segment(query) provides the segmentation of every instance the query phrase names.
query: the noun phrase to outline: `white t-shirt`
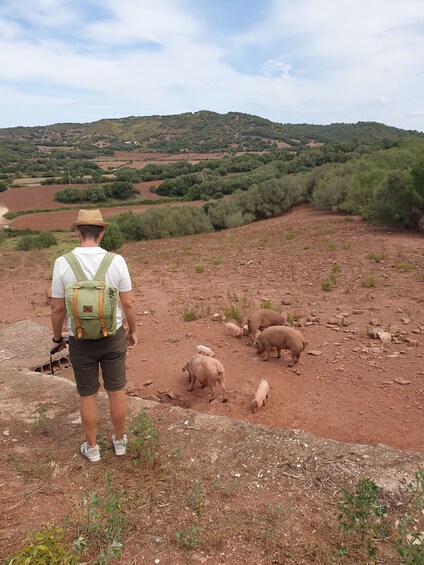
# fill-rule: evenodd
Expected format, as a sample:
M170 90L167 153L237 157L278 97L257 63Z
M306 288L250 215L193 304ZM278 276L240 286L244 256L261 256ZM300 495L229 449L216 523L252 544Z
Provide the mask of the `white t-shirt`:
M65 298L65 287L78 281L72 269L67 260L63 257L59 257L55 261L52 280L52 298ZM124 258L120 255L116 254L111 263L105 276L105 281L118 289L119 292L127 292L132 290L132 285L127 265ZM93 280L102 260L107 252L106 250L97 246L95 247L77 247L71 252L77 257L88 280ZM122 327L122 310L117 305L117 328ZM69 335L73 336L69 317L67 317L67 326Z

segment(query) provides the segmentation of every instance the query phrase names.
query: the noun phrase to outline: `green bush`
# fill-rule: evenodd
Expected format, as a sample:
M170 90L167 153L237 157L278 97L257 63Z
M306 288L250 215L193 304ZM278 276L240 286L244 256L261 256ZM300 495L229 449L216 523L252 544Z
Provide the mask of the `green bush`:
M57 245L57 241L54 235L50 232L43 232L38 235L26 235L21 238L17 243L15 249L21 251L27 251L33 249L43 249L48 248L54 245Z
M118 249L122 246L124 242L124 238L120 229L117 223L111 223L107 228L101 243L101 246L105 249L109 251Z

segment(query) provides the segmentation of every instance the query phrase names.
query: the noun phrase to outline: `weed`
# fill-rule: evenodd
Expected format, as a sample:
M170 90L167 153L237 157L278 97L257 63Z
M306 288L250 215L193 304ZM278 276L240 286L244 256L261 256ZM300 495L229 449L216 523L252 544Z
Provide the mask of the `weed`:
M26 540L26 545L20 550L5 559L4 565L20 565L24 564L39 565L51 564L72 565L76 565L80 562L79 557L75 550L68 549L64 546L62 529L46 524L42 530L34 533Z
M191 255L192 253L192 246L188 245L187 245L183 247L183 253L186 255Z
M368 258L376 262L380 262L386 260L387 256L387 255L386 251L382 251L384 252L378 253L372 252L368 254Z
M350 248L352 244L353 243L349 240L345 242L343 242L342 247L345 250L351 249Z
M288 241L294 239L295 235L295 233L293 231L289 231L285 233L285 239Z
M322 290L328 292L332 290L333 288L333 282L329 279L331 278L328 278L323 281L321 281L321 286Z
M104 495L96 491L92 491L84 502L86 507L79 529L79 537L76 543L80 546L96 545L99 552L97 562L104 563L108 563L111 558L120 556L122 551L121 537L123 532L125 520L125 515L122 507L126 494L122 489L118 491L113 489L110 475L106 473L104 479Z
M287 321L289 325L293 326L295 322L296 322L301 319L302 315L302 314L294 312L287 314Z
M197 547L199 543L198 534L198 528L192 524L183 530L177 531L176 536L179 543L182 547L191 548Z
M223 312L224 316L228 319L232 319L240 325L243 324L244 318L242 310L246 310L248 306L245 298L240 298L236 292L228 292L228 305L223 308Z
M282 309L282 306L280 305L274 305L271 300L262 300L261 303L261 308L266 309L270 309L276 311L276 312L281 313Z
M210 260L210 264L216 266L221 265L223 261L222 257L218 255L213 255L215 256L210 257L209 262Z
M362 287L367 288L371 288L375 287L377 283L377 278L371 275L366 278L362 279L361 284Z
M269 242L269 238L266 236L262 236L264 237L260 237L258 242L260 246L262 246Z
M243 316L237 306L233 304L231 304L223 310L224 315L227 319L231 319L235 321L239 324L242 324L244 319Z
M414 269L414 265L408 262L400 262L393 265L393 267L397 270L406 272L411 270Z
M192 489L189 498L188 503L193 509L195 517L195 523L190 524L183 530L177 531L176 536L178 541L183 547L192 548L199 546L199 536L198 536L204 503L204 496L201 481L195 480L192 486Z
M311 248L311 244L307 243L305 243L303 249L306 250L310 249Z
M183 321L187 321L185 322L197 320L199 317L199 315L193 310L184 310L182 314Z
M415 523L423 512L424 508L424 469L416 473L413 481L407 484L404 493L407 499L405 511L398 522L397 533L394 540L394 545L398 554L401 558L404 565L412 565L424 563L424 537L422 533L416 531Z
M341 272L341 266L336 263L335 262L332 266L332 272L333 274L337 274Z
M182 315L183 321L187 322L196 320L200 318L204 318L210 316L211 312L211 308L210 305L202 306L197 302L192 305L187 307L183 310Z
M339 528L344 532L350 531L358 537L356 544L361 552L365 554L369 560L376 556L377 549L374 538L385 539L389 534L385 520L383 520L387 513L387 507L379 503L378 498L378 487L370 478L363 478L359 482L354 492L343 490L341 498L337 505L340 512L338 519L339 523Z
M337 248L337 244L335 242L331 242L333 243L328 244L328 248L331 250L336 250Z
M155 450L157 447L159 442L157 433L151 424L146 412L146 408L142 408L139 413L134 424L129 428L130 440L127 447L128 451L132 454L134 461L140 461L147 462L152 460L155 456Z
M204 266L201 264L196 264L194 268L195 268L195 272L198 273L202 273L204 270Z
M38 415L35 418L32 424L32 429L35 430L39 430L43 432L44 434L48 429L50 424L50 420L47 417L47 410L48 410L46 406L40 406L37 410Z

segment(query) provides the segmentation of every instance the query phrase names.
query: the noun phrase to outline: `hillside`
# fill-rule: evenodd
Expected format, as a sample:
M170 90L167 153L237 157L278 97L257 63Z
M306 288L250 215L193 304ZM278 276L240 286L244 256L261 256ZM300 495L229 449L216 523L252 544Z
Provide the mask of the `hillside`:
M407 131L373 122L359 122L355 124L339 124L321 125L276 123L260 117L236 112L222 114L206 111L165 116L130 117L115 119L104 119L92 123L80 124L58 124L36 127L21 127L0 129L0 141L2 145L11 143L24 142L37 146L66 147L76 146L80 149L90 147L120 149L138 149L160 152L202 152L239 150L260 151L286 147L297 148L316 143L341 143L351 145L364 142L376 148L390 147L406 139L415 138L424 139L424 135L416 131Z

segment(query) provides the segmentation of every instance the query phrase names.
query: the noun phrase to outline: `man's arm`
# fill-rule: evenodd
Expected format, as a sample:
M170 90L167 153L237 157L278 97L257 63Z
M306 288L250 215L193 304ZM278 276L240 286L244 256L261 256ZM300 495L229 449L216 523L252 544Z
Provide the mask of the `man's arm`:
M65 303L65 298L52 298L51 305L51 321L53 332L53 339L58 340L62 337L63 324L64 324L66 312ZM63 347L60 347L61 350L65 347L65 343L63 341ZM54 344L57 346L57 343Z
M134 348L137 344L137 332L136 315L136 311L134 299L134 294L132 290L127 292L120 292L120 297L122 308L124 312L128 325L129 329L127 337L128 345L129 348Z

